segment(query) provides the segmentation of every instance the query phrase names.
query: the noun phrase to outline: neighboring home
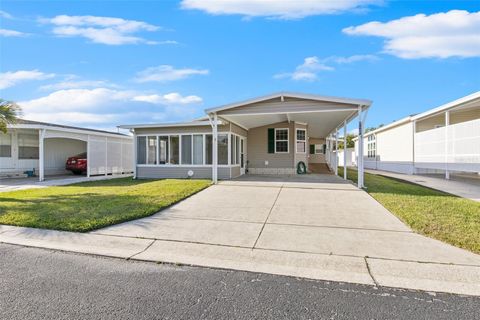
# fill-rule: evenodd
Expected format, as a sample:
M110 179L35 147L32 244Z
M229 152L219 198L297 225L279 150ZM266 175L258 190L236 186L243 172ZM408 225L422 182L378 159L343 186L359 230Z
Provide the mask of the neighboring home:
M326 156L332 148L332 134L360 114L363 120L372 101L293 93L276 93L270 95L206 110L207 116L192 122L177 123L124 125L119 127L131 129L134 135L135 149L135 178L211 178L215 182L219 179L230 179L245 174L296 174L299 162L304 162L307 166L314 164L326 166L326 162L331 163Z
M0 176L9 176L21 174L26 171L35 171L40 181L44 180L45 175L51 175L66 174L65 166L67 158L82 153L87 153L87 176L94 175L102 175L133 172L132 137L127 135L105 131L75 127L25 120L20 120L16 125L9 125L7 134L0 133Z
M461 172L480 173L480 91L470 95L422 113L410 116L367 133L364 136L363 151L365 168L389 171L410 174L443 173L448 180L450 172ZM357 138L355 145L357 158L362 153L358 150L359 144Z

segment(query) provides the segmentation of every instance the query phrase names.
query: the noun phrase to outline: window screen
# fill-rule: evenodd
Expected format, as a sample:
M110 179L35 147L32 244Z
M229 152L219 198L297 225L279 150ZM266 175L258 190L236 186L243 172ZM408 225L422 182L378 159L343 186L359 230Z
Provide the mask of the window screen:
M226 134L219 134L218 137L218 164L223 165L227 165L228 163L228 135Z
M231 161L231 164L236 164L236 158L235 154L236 148L236 136L232 134L231 137L231 141L232 147L230 149L230 153L231 153L230 157Z
M146 137L137 137L137 164L146 164Z
M192 164L192 136L190 135L182 135L181 138L181 163L184 164Z
M238 136L235 137L235 143L236 141L235 145L236 155L236 160L235 164L239 164L240 162L240 137Z
M168 153L169 155L168 146L169 146L168 139L169 141L168 136L160 136L159 139L159 164L166 164L168 161Z
M156 164L157 162L156 157L157 159L157 137L155 136L149 136L147 140L147 149L148 147L147 160L148 164Z
M194 135L193 138L193 164L203 164L203 135Z
M18 148L19 156L18 154L19 159L39 159L39 139L38 134L18 134Z
M179 164L179 136L170 136L170 164Z
M212 163L212 159L213 145L212 140L213 142L213 137L211 134L207 134L205 137L206 141L205 148L205 152L206 164L211 165Z
M0 133L0 157L11 157L11 134L4 134Z

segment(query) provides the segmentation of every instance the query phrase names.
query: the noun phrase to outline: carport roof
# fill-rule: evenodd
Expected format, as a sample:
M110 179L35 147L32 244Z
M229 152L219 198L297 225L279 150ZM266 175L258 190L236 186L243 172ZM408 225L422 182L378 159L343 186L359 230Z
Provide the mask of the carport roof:
M372 100L362 99L358 99L348 98L329 96L310 94L290 92L282 92L284 91L275 93L250 99L221 106L212 108L206 109L206 113L213 113L246 105L271 100L277 98L283 99L286 98L294 98L306 100L319 101L324 101L336 103L349 104L356 105L369 106L372 104Z
M110 135L114 135L122 137L127 137L129 136L122 133L111 132L104 130L86 128L57 124L42 122L35 121L24 119L19 119L16 124L10 125L9 124L9 128L14 128L37 129L41 129L47 127L56 130L81 131L87 133L93 133Z
M309 135L313 137L325 137L338 128L343 126L345 122L348 122L358 115L359 109L365 110L371 105L372 101L364 99L356 99L297 93L283 92L273 94L205 110L209 115L216 114L220 119L224 119L247 129L283 122L294 122L308 124Z

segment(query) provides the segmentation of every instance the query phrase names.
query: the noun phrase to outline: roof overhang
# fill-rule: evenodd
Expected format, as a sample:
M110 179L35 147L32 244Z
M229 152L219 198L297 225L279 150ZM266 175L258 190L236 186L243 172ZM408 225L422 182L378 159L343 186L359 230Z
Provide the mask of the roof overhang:
M442 112L447 112L445 111L460 109L460 108L465 109L476 106L480 103L480 90L474 93L456 100L452 101L448 103L419 114L413 117L412 116L412 120L419 120L431 117L436 115Z
M237 124L245 129L249 129L279 122L298 122L308 124L309 135L313 137L325 137L334 130L343 126L345 122L348 122L357 116L359 109L365 110L371 105L371 101L362 99L352 99L313 95L286 93L279 93L271 95L257 98L216 108L207 109L208 114L216 113L220 118Z
M37 130L45 130L71 133L88 135L95 136L104 136L118 138L123 139L127 138L130 139L132 138L128 135L120 133L115 133L103 132L92 130L76 128L71 128L59 126L52 125L32 124L10 124L7 129L14 129Z
M207 120L208 121L202 120L198 120L200 121L183 122L173 123L168 123L146 124L142 124L122 125L118 126L119 128L126 129L150 128L162 128L183 127L187 127L206 126L210 126L210 122ZM222 123L220 120L219 122L220 126Z

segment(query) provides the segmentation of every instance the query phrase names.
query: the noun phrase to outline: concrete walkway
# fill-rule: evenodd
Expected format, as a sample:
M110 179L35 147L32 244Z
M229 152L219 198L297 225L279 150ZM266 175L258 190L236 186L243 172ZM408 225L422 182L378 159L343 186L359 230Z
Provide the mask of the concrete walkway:
M147 261L176 263L286 275L308 278L474 295L480 295L480 256L472 253L414 233L366 193L333 175L306 175L308 176L276 177L248 176L236 181L226 181L211 187L151 217L128 222L84 234L4 226L0 226L0 242Z
M113 175L102 175L89 177L83 176L67 175L51 176L47 177L45 181L38 181L38 177L24 178L4 178L0 179L0 192L5 192L28 189L43 188L51 186L59 186L73 184L83 182L92 181L107 180L112 179L132 176L132 174L117 174Z
M480 202L480 178L476 179L474 178L467 178L460 176L451 176L450 181L438 175L410 175L390 172L384 171L367 169L366 172L373 174L381 175L403 180L448 193L479 202Z

